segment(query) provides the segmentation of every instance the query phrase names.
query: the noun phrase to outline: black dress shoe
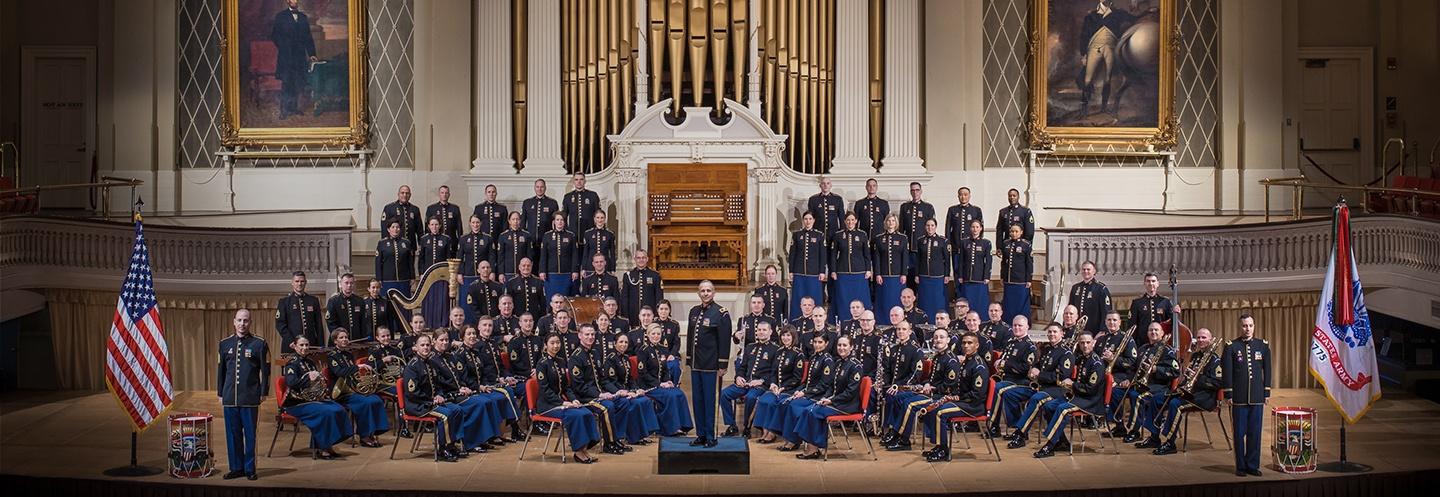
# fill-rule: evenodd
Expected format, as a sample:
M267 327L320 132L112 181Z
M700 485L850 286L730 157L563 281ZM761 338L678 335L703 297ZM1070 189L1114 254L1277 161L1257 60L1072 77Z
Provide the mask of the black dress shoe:
M410 430L408 426L404 426L398 431L397 435L402 438L412 438L414 433Z
M317 459L326 460L335 460L338 456L334 452L326 451L322 451L316 454Z
M459 458L455 452L451 450L446 449L442 449L437 455L437 460L444 462L457 462Z
M532 428L541 435L549 435L550 431L550 424L538 423L533 426Z
M797 446L793 445L787 444L781 446L777 448L778 451L785 452L789 452L797 450Z
M1072 448L1069 440L1056 443L1052 448L1052 450L1057 451L1068 451Z
M1147 437L1145 440L1135 445L1136 449L1152 449L1157 448L1161 445L1157 438L1151 437Z
M1004 434L1001 438L1005 440L1015 440L1019 435L1020 437L1020 432L1017 430L1012 432Z
M1132 433L1127 433L1122 439L1122 443L1131 444L1135 443L1140 440L1138 434Z
M247 475L242 471L237 470L235 471L230 471L223 475L223 480L229 480L239 478Z
M1255 476L1257 477L1262 476L1262 472L1257 469L1253 469L1255 470L1250 470L1246 471L1247 474L1251 476Z
M581 458L577 456L572 459L579 464L592 464L596 462L596 459L592 457L588 458Z
M483 454L489 452L490 449L488 449L482 444L481 446L477 446L466 450L467 453L474 454Z
M626 452L631 452L635 449L631 446L623 443L618 443L617 441L617 446Z
M384 446L376 440L370 440L368 441L361 441L360 445L364 447L371 448L378 448Z
M254 481L258 479L258 475L256 473L252 472L247 474L246 473L246 478L251 481Z
M633 443L633 445L639 445L643 446L650 445L652 442L648 439L641 439Z
M705 448L713 448L717 446L719 440L712 438L706 438L704 445Z
M706 445L705 444L705 437L701 436L697 437L688 444L695 447Z
M908 440L901 439L885 447L887 451L907 451L912 449L912 443Z
M1169 455L1177 453L1178 451L1174 444L1168 442L1162 444L1151 452L1155 455Z
M951 456L948 448L940 448L940 449L926 456L925 460L929 462L951 461Z
M1248 475L1248 472L1247 472L1243 470L1238 470L1234 474L1238 477L1243 477Z
M821 454L817 450L817 452L807 454L801 453L803 454L796 454L795 457L802 460L812 460L821 458Z
M1006 446L1011 449L1016 449L1024 447L1027 445L1027 438L1022 435L1013 438Z
M1036 458L1045 458L1050 457L1054 455L1054 451L1051 447L1047 445L1036 451L1033 455Z
M897 435L896 433L892 432L888 432L879 437L878 442L883 446L887 446L893 444Z
M621 455L626 454L624 450L612 444L607 444L602 450L603 453L615 455Z
M721 436L724 437L731 437L739 435L739 428L733 425L729 425L726 429Z

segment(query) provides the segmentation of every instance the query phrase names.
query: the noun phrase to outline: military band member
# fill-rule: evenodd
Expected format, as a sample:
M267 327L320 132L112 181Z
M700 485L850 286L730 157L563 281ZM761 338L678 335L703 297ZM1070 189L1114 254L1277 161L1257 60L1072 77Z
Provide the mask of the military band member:
M493 316L499 313L499 301L501 297L506 295L504 285L494 280L491 263L487 261L481 261L478 266L477 273L477 280L470 284L466 292L465 302L470 311L470 316L474 317L485 316Z
M850 337L839 337L835 344L836 358L833 369L826 371L822 369L821 374L828 374L829 378L823 382L828 388L826 392L812 404L805 406L792 402L790 406L791 415L799 417L793 430L799 442L804 442L808 447L808 451L796 455L797 459L807 460L820 458L820 452L828 447L829 424L827 417L850 414L859 412L861 405L862 366L853 355L854 346Z
M690 310L686 359L691 367L692 406L695 417L697 438L691 442L692 446L714 447L716 443L715 432L715 415L718 390L716 381L723 376L728 364L729 350L729 340L733 324L727 309L713 301L715 292L713 284L706 279L699 284L698 293L701 302Z
M901 308L903 313L904 319L914 326L925 325L931 324L929 316L922 308L917 305L918 299L915 290L907 288L901 291Z
M594 318L593 324L596 330L597 341L603 349L607 356L610 355L615 341L618 336L623 336L627 331L626 329L614 327L611 319L608 315L601 313Z
M595 413L596 419L600 421L601 433L605 440L602 452L615 455L622 455L630 449L619 441L625 426L629 412L629 404L609 392L605 392L601 386L601 365L604 361L603 345L597 345L596 330L593 324L581 324L578 332L579 348L572 351L567 359L568 369L569 389L583 406Z
M1007 190L1007 206L1001 209L997 217L996 232L996 246L1003 246L1005 240L1008 235L1011 226L1017 226L1021 228L1023 239L1033 244L1035 223L1034 216L1030 209L1020 204L1020 192L1014 188Z
M1034 267L1033 253L1030 242L1021 238L1021 228L1013 224L1009 229L1009 239L1000 245L1001 267L1001 279L1004 287L1003 300L1003 321L1012 322L1015 316L1024 316L1028 319L1030 315L1030 290Z
M479 218L481 222L480 231L489 236L492 240L498 240L501 233L508 227L507 222L509 216L508 208L497 201L498 191L495 185L489 184L484 187L484 201L474 206L473 216Z
M695 427L690 411L690 404L683 391L672 381L667 358L670 354L669 348L663 341L664 329L657 323L646 323L643 328L644 342L636 353L639 370L638 385L656 404L656 413L661 434L665 436L679 436ZM642 313L642 323L651 312L646 308Z
M928 327L918 327L918 331L923 342L928 344L933 336L933 332L940 329L951 330L953 326L958 328L960 324L953 321L949 312L943 310L935 312L934 316L935 322L933 326Z
M438 202L427 206L424 219L438 219L441 225L441 233L449 236L452 241L460 239L460 233L461 213L459 207L449 202L450 196L450 187L443 185L437 189Z
M859 299L867 310L873 305L869 282L873 276L870 248L870 235L857 229L858 220L854 212L847 212L844 218L844 229L836 231L829 239L831 260L829 262L830 278L833 283L831 297L831 305L834 309L834 321L839 321L841 317L840 306Z
M596 461L590 454L587 450L601 443L602 437L599 428L599 421L594 413L585 407L576 397L566 377L567 361L557 356L561 348L562 338L553 334L544 338L544 357L538 361L533 374L539 386L539 394L536 400L536 413L561 419L576 462L587 465Z
M303 336L310 339L311 343L325 343L327 332L322 323L322 309L318 298L305 292L307 281L305 272L295 271L292 275L292 292L281 298L277 304L276 329L280 336L285 347L289 348L296 338Z
M969 300L962 296L957 296L957 298L951 302L951 310L950 315L954 323L960 324L967 313L971 312L971 305ZM956 333L951 333L952 339L958 340L960 334Z
M780 284L780 278L779 269L773 263L765 267L765 284L755 289L752 295L761 297L764 301L764 313L777 323L788 321L790 303L788 290Z
M1110 292L1104 283L1099 282L1095 277L1097 271L1094 261L1085 261L1081 266L1081 281L1071 286L1067 304L1076 306L1080 316L1087 316L1086 330L1093 333L1103 328L1104 315L1113 309Z
M671 303L667 300L661 300L655 310L654 322L662 326L663 332L662 343L666 344L670 353L667 357L667 371L671 373L670 381L678 385L681 381L681 350L682 344L679 332L679 323L671 317Z
M938 331L932 341L937 350L933 378L928 393L934 400L922 409L920 423L924 429L925 436L936 445L922 454L928 462L950 461L951 457L949 446L952 420L959 417L975 417L984 414L987 391L987 368L984 360L978 353L978 337L972 334L962 335L959 340L960 348L958 352L940 348L950 341L947 333Z
M449 322L437 329L444 330L449 335L452 344L458 345L461 341L463 329L468 326L463 308L457 306L453 306L446 315Z
M787 276L792 287L791 316L800 315L799 301L807 296L817 303L824 302L824 283L828 278L828 245L823 233L815 229L815 218L812 213L807 212L802 215L802 230L793 233L791 246L789 250L787 263L790 272Z
M604 260L604 270L595 272L611 272L615 271L616 255L616 241L615 234L606 228L606 215L604 211L595 211L592 220L593 226L587 230L579 233L580 237L580 248L582 257L602 256Z
M638 319L639 310L643 307L649 306L658 310L658 303L664 299L663 279L660 274L647 266L649 261L647 251L637 248L634 252L634 267L625 273L621 279L622 288L621 292L622 314L628 319L633 320Z
M781 398L766 428L779 434L787 442L777 449L786 452L798 450L802 440L796 429L801 417L807 408L830 393L836 369L835 356L825 352L831 347L827 335L815 335L808 340L808 354L813 358L807 361L804 386L796 390L787 397Z
M547 330L537 330L533 328L521 327L509 341L504 343L504 347L510 352L510 372L512 376L522 379L529 378L533 375L540 360L544 358L544 352L546 337L552 334ZM557 318L562 315L568 321L568 310L556 314Z
M1162 296L1158 294L1159 282L1157 274L1146 272L1143 279L1145 293L1132 301L1130 308L1130 314L1132 322L1136 330L1148 330L1150 322L1160 322L1167 326L1172 319L1172 315L1181 313L1180 306L1172 304L1169 298ZM1135 336L1136 340L1143 340L1144 336Z
M610 318L612 325L615 329L624 331L631 329L631 320L620 314L619 309L619 301L614 298L607 297L602 299L602 313Z
M351 273L345 273L340 278L339 285L340 293L331 296L327 301L325 318L328 331L332 332L337 328L344 328L348 330L363 330L364 299L354 293L355 276ZM371 336L366 331L363 335L356 333L356 341Z
M414 344L419 336L429 335L430 331L425 320L423 313L413 313L409 321L410 324L408 333L401 333L398 338L405 349L413 349Z
M458 460L461 427L464 421L465 410L448 399L444 394L439 380L430 360L433 356L432 339L429 335L421 335L416 338L412 347L413 356L407 363L402 376L402 383L405 387L405 413L414 416L434 416L439 420L435 425L437 444L439 448L436 455L437 460L452 462Z
M590 260L592 269L579 283L578 296L616 299L620 297L621 287L619 280L606 268L607 260L603 254L593 254Z
M840 196L831 192L832 180L827 176L822 176L818 179L820 192L810 196L807 202L807 212L811 213L816 219L815 229L823 234L826 240L830 240L836 232L841 229L841 219L845 212L844 201Z
M386 222L388 236L377 243L375 262L375 271L376 279L382 280L382 287L386 290L393 288L408 292L411 280L415 279L415 244L401 236L401 221L397 218Z
M1061 316L1060 324L1066 338L1072 336L1076 331L1079 316L1078 311L1074 305L1066 305L1062 311Z
M900 232L908 237L912 247L918 247L920 238L926 235L925 225L927 221L935 220L935 211L933 205L922 200L922 185L918 182L912 182L909 186L911 200L902 204L899 212Z
M568 296L572 295L572 288L579 278L580 251L575 235L566 229L565 215L555 214L552 220L552 229L541 236L539 263L539 274L543 284L545 300L556 294Z
M496 336L501 337L507 340L526 326L526 317L529 316L530 324L534 324L533 314L529 313L517 314L513 298L508 295L502 295L497 304L499 312L491 316L494 322L494 332Z
M773 330L777 325L775 321L763 313L764 305L763 297L751 296L749 303L750 313L740 318L736 324L736 328L731 337L732 344L739 345L742 350L750 344L757 341L757 330L761 324L766 324Z
M535 257L536 235L522 228L521 214L517 212L511 212L507 221L509 229L502 233L496 241L496 272L499 277L497 281L508 284L508 280L519 272L519 264L522 259Z
M524 200L522 204L523 229L529 233L536 236L550 230L550 223L554 215L561 212L559 205L554 199L546 196L546 183L544 179L537 179L534 183L534 196Z
M957 277L957 293L965 298L970 307L981 309L988 308L990 299L988 285L992 269L992 246L989 240L983 238L983 226L978 218L970 221L967 236L954 243L955 270ZM956 314L963 317L964 312Z
M235 479L243 476L251 480L256 480L255 456L256 436L259 406L268 391L270 363L268 357L268 346L264 340L250 333L251 314L248 309L239 309L232 321L234 334L220 341L218 347L218 359L216 377L217 395L223 408L228 455L229 471L224 475L224 479Z
M854 340L855 348L854 355L861 362L864 375L876 380L879 376L879 358L883 345L881 336L876 329L876 319L873 311L862 311L859 321L860 325L859 329L850 335ZM870 410L872 414L878 411L873 402Z
M875 386L882 404L881 419L887 429L880 442L890 451L905 451L911 448L910 438L916 422L908 408L918 402L927 404L929 399L919 392L924 361L924 357L912 335L912 325L903 321L894 327L896 340L882 347L878 360Z
M874 236L884 231L886 218L891 215L889 202L878 197L878 181L871 177L865 182L866 196L855 201L853 211L857 214L859 222L859 228Z
M549 300L549 312L536 320L536 328L540 330L540 335L544 335L550 332L553 326L556 315L562 310L568 310L570 308L569 299L562 295L558 294L551 296ZM567 331L575 331L577 327L571 314L572 318L569 323Z
M435 264L442 263L454 256L453 251L455 247L453 239L443 233L441 223L437 218L430 218L427 222L428 232L420 238L418 245L417 274L421 274Z
M978 312L971 310L965 314L962 321L963 325L963 333L953 333L952 336L958 336L964 333L972 333L976 335L979 343L978 354L982 357L989 358L994 348L993 342L988 336L981 334L981 320Z
M368 363L382 371L389 368L396 367L402 368L414 352L409 349L402 349L400 341L394 337L389 327L383 326L376 330L376 346L370 350ZM392 401L398 393L392 381L386 385L382 385L376 394L389 397ZM409 437L402 426L402 437Z
M444 330L437 329L430 333L433 352L427 359L435 375L436 384L442 395L463 409L464 414L459 433L461 451L458 456L465 457L471 453L484 453L494 448L489 442L493 437L498 436L500 423L498 405L491 399L481 398L468 380L466 364L453 354L452 345L458 347Z
M812 316L817 306L815 300L810 297L802 297L800 300L800 312L787 324L796 329L798 339L800 334L803 334L815 331L814 320ZM808 338L801 338L801 343L805 344L804 349L808 350Z
M803 386L805 367L804 354L801 350L798 336L792 327L784 326L778 331L777 348L772 368L773 376L767 389L757 400L748 421L753 426L762 429L762 436L756 442L760 444L774 443L783 429L784 402Z
M1259 469L1260 447L1263 425L1262 411L1270 396L1273 378L1273 361L1268 341L1255 338L1255 320L1249 313L1243 313L1240 317L1241 336L1226 345L1222 369L1225 401L1231 405L1236 475L1262 476Z
M755 403L768 389L774 375L774 367L779 347L769 341L774 325L766 316L760 315L768 320L754 322L753 340L747 340L735 362L736 377L733 383L721 390L719 406L726 429L722 436L735 436L743 433L747 438L750 436L751 422L749 415L753 414ZM743 431L736 419L734 403L742 400L747 417ZM752 312L755 308L755 302L759 298L752 298ZM742 323L751 316L747 316L741 319Z
M378 338L378 328L383 327L394 329L399 328L399 323L395 320L395 316L388 299L383 295L381 282L377 279L371 279L368 285L368 296L361 302L361 316L360 325L354 336L357 341L369 338Z
M1223 350L1216 346L1211 331L1206 328L1199 328L1194 333L1195 342L1188 365L1181 372L1179 385L1168 394L1162 402L1154 422L1159 429L1160 446L1153 450L1154 455L1168 455L1178 452L1175 443L1180 427L1181 416L1180 411L1183 407L1191 406L1203 412L1214 411L1218 404L1217 392L1225 386L1222 362Z
M1065 397L1057 397L1046 400L1041 409L1048 420L1042 436L1044 442L1041 448L1032 455L1037 458L1051 457L1056 450L1070 450L1070 443L1065 434L1065 429L1073 413L1080 412L1094 416L1104 415L1105 373L1104 363L1094 351L1095 341L1090 333L1082 330L1076 341L1078 349L1075 365L1077 372L1074 379L1067 378L1061 381L1067 392Z
M1178 377L1179 366L1175 350L1171 348L1159 323L1152 323L1148 331L1149 342L1138 349L1140 361L1131 386L1131 393L1127 395L1135 408L1129 424L1130 434L1123 440L1127 443L1134 443L1138 438L1142 429L1149 433L1144 440L1136 444L1136 448L1159 448L1159 430L1155 423L1155 416L1168 391L1171 381Z
M1001 379L995 385L995 409L991 416L988 432L989 436L997 438L1000 434L999 425L1003 422L1013 429L1019 426L1019 416L1023 402L1036 392L1029 387L1029 372L1037 362L1038 350L1029 338L1029 319L1024 316L1016 316L1012 322L1011 337L1002 351L1000 357L993 362L991 370ZM1011 401L1006 402L1006 392L1015 390L1010 396Z
M898 216L892 214L883 218L884 232L872 237L871 248L873 255L873 266L872 271L875 284L875 309L884 312L900 304L902 290L906 288L913 264L914 258L909 237L898 232L899 222Z
M504 365L499 347L504 345L494 333L493 319L483 316L475 326L466 326L462 334L462 342L452 355L466 362L467 384L479 396L489 401L498 408L498 417L492 418L497 424L502 420L510 425L510 437L494 436L488 442L494 445L502 445L514 442L521 438L517 421L519 399L523 399L523 391L517 388L518 380L510 376ZM502 433L501 429L497 426L496 433Z
M986 311L987 320L980 325L980 335L988 340L991 344L991 350L1002 350L1010 337L1010 331L1003 318L1003 305L999 302L992 302L988 307Z
M861 320L863 313L867 310L863 301L859 299L854 299L849 302L848 310L850 318L840 322L837 328L840 335L845 336L853 336L859 333L861 326Z
M334 399L345 406L353 419L355 431L360 437L360 444L366 447L377 448L382 446L376 439L377 435L388 431L390 427L384 401L378 395L357 392L352 390ZM351 387L358 385L360 370L374 371L374 367L368 363L357 364L354 354L347 349L351 344L348 331L343 328L338 328L332 331L335 348L329 354L328 374L335 382L344 381L352 382Z
M1053 399L1064 399L1068 386L1073 385L1072 377L1074 373L1075 361L1072 349L1058 345L1064 338L1064 331L1060 325L1052 322L1045 328L1049 341L1038 361L1030 370L1028 376L1032 385L1038 385L1039 389L1022 398L1023 390L1010 388L1002 397L1007 407L1024 405L1022 410L1017 419L1012 432L1004 437L1010 441L1006 446L1012 449L1024 447L1027 443L1029 429L1039 413L1042 405Z
M815 307L811 313L811 325L806 332L801 333L801 338L803 342L809 342L814 336L825 336L827 344L831 347L823 351L828 355L834 356L834 351L835 339L839 336L836 328L827 322L828 316L828 311L823 307ZM814 360L813 355L806 358Z
M495 240L487 233L483 229L481 218L477 215L472 215L469 219L468 224L470 232L459 239L458 246L458 257L461 261L459 271L463 278L463 285L468 286L478 279L480 263L493 264L495 253Z
M323 397L316 400L306 400L296 397L293 392L305 390L316 382L325 382L325 374L318 365L306 356L310 351L310 342L306 336L297 336L290 346L295 353L283 368L287 396L282 400L281 411L297 418L309 429L311 436L310 446L316 458L328 460L339 457L332 449L333 445L353 435L351 423L346 409L329 398L329 386L325 387Z
M516 312L537 315L545 313L545 286L544 282L532 275L532 261L528 258L522 258L518 267L519 273L514 277L506 281L506 293L514 300Z
M1120 331L1121 321L1119 313L1113 310L1106 315L1105 329L1096 340L1096 353L1105 363L1106 371L1111 374L1113 382L1111 399L1107 409L1107 418L1113 426L1111 433L1112 438L1123 438L1128 431L1122 426L1122 414L1125 409L1137 409L1134 405L1128 401L1126 394L1137 363L1137 343L1129 332Z
M410 203L411 189L408 185L401 185L397 192L397 201L388 204L382 208L382 228L387 228L391 220L397 220L401 223L399 227L399 236L408 241L411 246L415 246L421 234L421 213L418 207Z
M935 220L931 219L925 222L925 235L917 239L915 250L915 267L918 279L918 306L926 313L926 324L933 324L935 313L946 309L946 285L952 280L951 255L948 242L937 234Z
M660 432L660 425L657 414L657 403L638 387L639 364L638 359L632 367L630 358L633 353L629 336L625 334L617 334L613 340L611 353L605 354L605 361L602 368L601 388L628 406L621 439L633 445L650 445L648 437Z
M563 213L567 221L567 225L573 227L575 233L583 235L596 226L603 226L603 224L595 224L595 214L600 210L600 200L597 192L585 189L586 179L584 174L577 172L572 177L573 190L565 194L563 198Z
M971 195L971 189L962 186L957 191L958 203L947 209L945 238L950 242L952 251L957 254L963 253L959 244L972 236L971 224L977 221L981 223L983 231L983 212L979 207L970 203Z

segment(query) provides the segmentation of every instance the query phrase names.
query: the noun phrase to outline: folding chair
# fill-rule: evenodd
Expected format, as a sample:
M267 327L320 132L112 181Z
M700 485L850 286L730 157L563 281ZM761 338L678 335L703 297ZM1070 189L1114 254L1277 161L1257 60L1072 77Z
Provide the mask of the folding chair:
M562 464L566 462L567 458L566 451L562 446L567 438L560 418L541 414L536 411L536 404L539 393L538 379L530 378L525 384L527 410L532 423L550 423L545 443L542 447L542 463L548 453L549 442L556 432L560 432L560 436L556 443L556 450L560 452ZM519 458L522 462L533 434L533 430L526 430L526 437Z
M857 413L833 415L826 417L827 428L830 432L831 438L833 438L833 424L838 423L842 429L849 450L853 450L849 435L844 423L849 422L853 423L858 432L866 442L873 459L878 461L878 455L875 451L870 436L866 434L861 425L863 421L870 402L872 386L872 380L870 376L861 377L859 388L861 397L860 405ZM828 446L823 452L824 460L828 460Z

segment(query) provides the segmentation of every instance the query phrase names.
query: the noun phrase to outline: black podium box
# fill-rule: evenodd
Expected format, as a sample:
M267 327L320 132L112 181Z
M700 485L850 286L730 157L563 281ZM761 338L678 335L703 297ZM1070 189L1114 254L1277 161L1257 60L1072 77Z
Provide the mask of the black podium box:
M659 474L750 474L750 454L747 440L741 437L721 437L714 448L693 447L688 444L694 439L690 437L667 437L661 439L659 447L658 470Z

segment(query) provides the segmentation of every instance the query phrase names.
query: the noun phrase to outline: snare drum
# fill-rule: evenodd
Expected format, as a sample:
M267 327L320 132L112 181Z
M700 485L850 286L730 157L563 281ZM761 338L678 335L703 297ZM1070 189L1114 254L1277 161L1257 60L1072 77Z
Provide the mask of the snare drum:
M211 424L213 417L210 413L202 412L170 414L169 419L170 436L168 456L169 474L176 478L201 478L209 476L214 471L214 457L208 443Z
M1275 431L1273 451L1277 465L1284 473L1310 473L1315 471L1317 466L1317 457L1315 443L1315 432L1316 410L1306 407L1277 407L1272 409L1273 426Z

